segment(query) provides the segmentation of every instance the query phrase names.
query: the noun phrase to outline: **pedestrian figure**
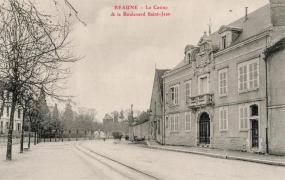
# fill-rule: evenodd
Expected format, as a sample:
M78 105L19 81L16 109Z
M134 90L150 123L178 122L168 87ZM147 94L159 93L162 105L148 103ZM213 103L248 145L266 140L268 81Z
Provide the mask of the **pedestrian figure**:
M103 137L103 141L105 142L105 137Z

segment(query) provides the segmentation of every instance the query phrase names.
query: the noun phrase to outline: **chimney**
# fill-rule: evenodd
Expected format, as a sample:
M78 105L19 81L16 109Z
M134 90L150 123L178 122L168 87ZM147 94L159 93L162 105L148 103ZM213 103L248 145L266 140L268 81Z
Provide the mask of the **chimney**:
M248 18L248 10L247 12L248 8L249 7L245 7L245 22Z
M271 21L273 25L274 26L285 26L285 1L283 0L270 0L270 9L271 17Z

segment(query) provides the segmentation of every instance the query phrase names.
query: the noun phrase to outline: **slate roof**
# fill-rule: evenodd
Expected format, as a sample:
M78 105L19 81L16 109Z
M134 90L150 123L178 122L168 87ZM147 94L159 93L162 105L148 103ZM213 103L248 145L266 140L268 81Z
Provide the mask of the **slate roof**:
M234 42L232 42L231 46L239 43L253 36L263 32L269 29L271 24L270 3L268 3L268 4L248 14L246 22L244 16L237 20L225 26L229 26L239 28L243 30ZM205 38L212 41L212 43L216 46L220 45L219 44L220 38L220 34L216 31L208 36L202 38ZM188 64L183 60L178 63L171 71L178 69Z

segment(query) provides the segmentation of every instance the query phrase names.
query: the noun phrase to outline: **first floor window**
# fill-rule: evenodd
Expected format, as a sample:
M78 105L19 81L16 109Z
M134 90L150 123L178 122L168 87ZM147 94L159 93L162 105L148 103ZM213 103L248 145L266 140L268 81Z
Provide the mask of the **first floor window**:
M219 71L219 92L220 96L224 96L227 95L227 68L224 69Z
M185 131L187 132L191 131L191 113L190 112L186 112L185 115Z
M228 107L220 107L219 110L219 126L220 124L219 128L221 132L222 131L228 130Z
M185 95L186 101L188 104L190 96L190 95L191 81L186 81L185 84Z
M259 86L259 58L257 58L246 62L240 63L238 66L238 76L239 80L238 84L239 88L239 92L245 91L258 88Z
M239 109L239 124L240 130L248 130L248 107L246 106L240 106Z
M170 88L168 92L168 99L167 103L169 103L171 105L175 105L179 104L179 85L180 84L176 85Z

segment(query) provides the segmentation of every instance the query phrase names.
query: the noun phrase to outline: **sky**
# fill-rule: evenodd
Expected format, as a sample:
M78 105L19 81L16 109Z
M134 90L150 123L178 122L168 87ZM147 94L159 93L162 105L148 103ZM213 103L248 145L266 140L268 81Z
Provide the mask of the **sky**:
M73 31L70 36L73 40L74 49L74 53L83 57L82 59L74 64L72 69L73 73L69 80L67 93L75 96L74 100L78 106L89 108L94 108L98 112L97 119L101 122L106 113L128 109L133 103L134 109L145 111L149 108L155 71L155 67L158 69L170 69L177 65L184 57L184 49L187 44L197 45L199 40L208 29L208 25L211 18L212 32L217 31L222 25L226 25L244 16L246 6L249 13L269 3L269 0L159 0L68 0L78 13L79 18L87 24L86 26L78 21L75 22ZM150 17L152 16L141 17L111 16L111 12L145 12L162 12L170 13L172 16L162 17ZM114 6L118 6L137 5L144 10L115 10ZM153 7L154 5L161 6L168 6L167 10L145 10L146 6Z

